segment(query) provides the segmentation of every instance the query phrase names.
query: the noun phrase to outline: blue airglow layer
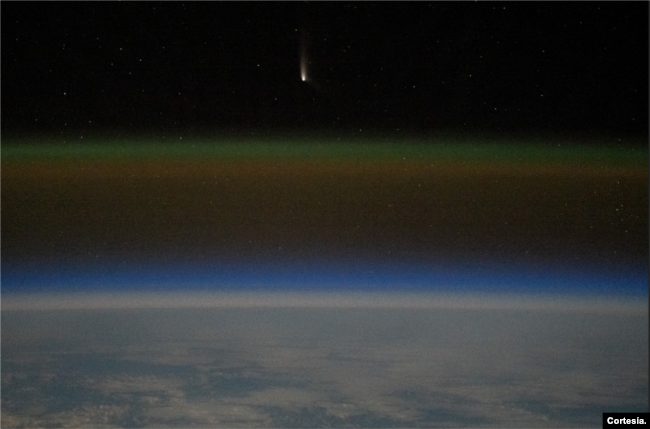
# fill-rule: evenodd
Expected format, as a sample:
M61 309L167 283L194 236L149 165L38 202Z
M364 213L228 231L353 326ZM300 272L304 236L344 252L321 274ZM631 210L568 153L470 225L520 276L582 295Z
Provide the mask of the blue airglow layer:
M2 271L2 293L34 292L109 291L175 291L204 290L227 291L356 291L373 292L430 291L500 293L558 293L624 295L648 296L648 269L625 269L604 271L547 269L505 269L501 267L424 267L359 265L355 266L320 266L308 265L287 267L271 264L229 265L202 267L190 266L150 265L146 267L79 267L73 266L52 268L5 266Z

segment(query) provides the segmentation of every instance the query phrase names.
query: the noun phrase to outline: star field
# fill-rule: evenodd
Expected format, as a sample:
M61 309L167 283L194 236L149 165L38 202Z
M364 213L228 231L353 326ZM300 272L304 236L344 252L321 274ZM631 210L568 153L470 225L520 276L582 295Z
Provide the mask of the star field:
M290 128L381 129L394 132L431 132L439 130L501 131L528 130L551 133L644 132L647 128L647 24L645 3L576 5L463 3L458 5L423 3L401 6L380 3L346 4L238 4L222 5L179 3L174 4L84 5L4 5L2 77L13 84L4 88L4 130L42 130L76 138L80 132L198 132L217 129L234 130L245 124L246 129ZM309 57L310 79L306 85L301 82L299 64L302 49Z

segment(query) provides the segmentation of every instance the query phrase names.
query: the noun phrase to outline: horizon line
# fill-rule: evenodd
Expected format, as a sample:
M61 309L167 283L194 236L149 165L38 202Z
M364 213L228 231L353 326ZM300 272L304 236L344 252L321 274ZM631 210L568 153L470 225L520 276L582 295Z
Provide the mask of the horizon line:
M91 292L2 294L1 305L3 311L88 310L182 309L269 308L281 308L418 309L497 310L555 311L611 313L630 312L648 314L648 298L594 295L510 293L477 293L459 292L455 293L415 292L318 292L212 292L198 291L176 292L139 292Z

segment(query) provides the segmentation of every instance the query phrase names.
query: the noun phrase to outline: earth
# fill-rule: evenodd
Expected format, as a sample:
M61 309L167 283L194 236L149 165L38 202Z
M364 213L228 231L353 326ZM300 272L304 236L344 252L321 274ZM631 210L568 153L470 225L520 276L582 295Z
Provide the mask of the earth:
M189 308L40 310L2 311L2 427L489 427L601 427L603 411L648 411L648 312L515 308L319 308L293 307Z

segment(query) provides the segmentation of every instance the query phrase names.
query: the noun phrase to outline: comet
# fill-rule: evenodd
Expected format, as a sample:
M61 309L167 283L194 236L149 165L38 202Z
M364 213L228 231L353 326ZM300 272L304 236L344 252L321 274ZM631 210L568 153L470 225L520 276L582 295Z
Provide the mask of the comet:
M303 31L301 36L300 51L300 74L302 82L308 82L308 63L309 65L307 50L307 38L305 32Z

